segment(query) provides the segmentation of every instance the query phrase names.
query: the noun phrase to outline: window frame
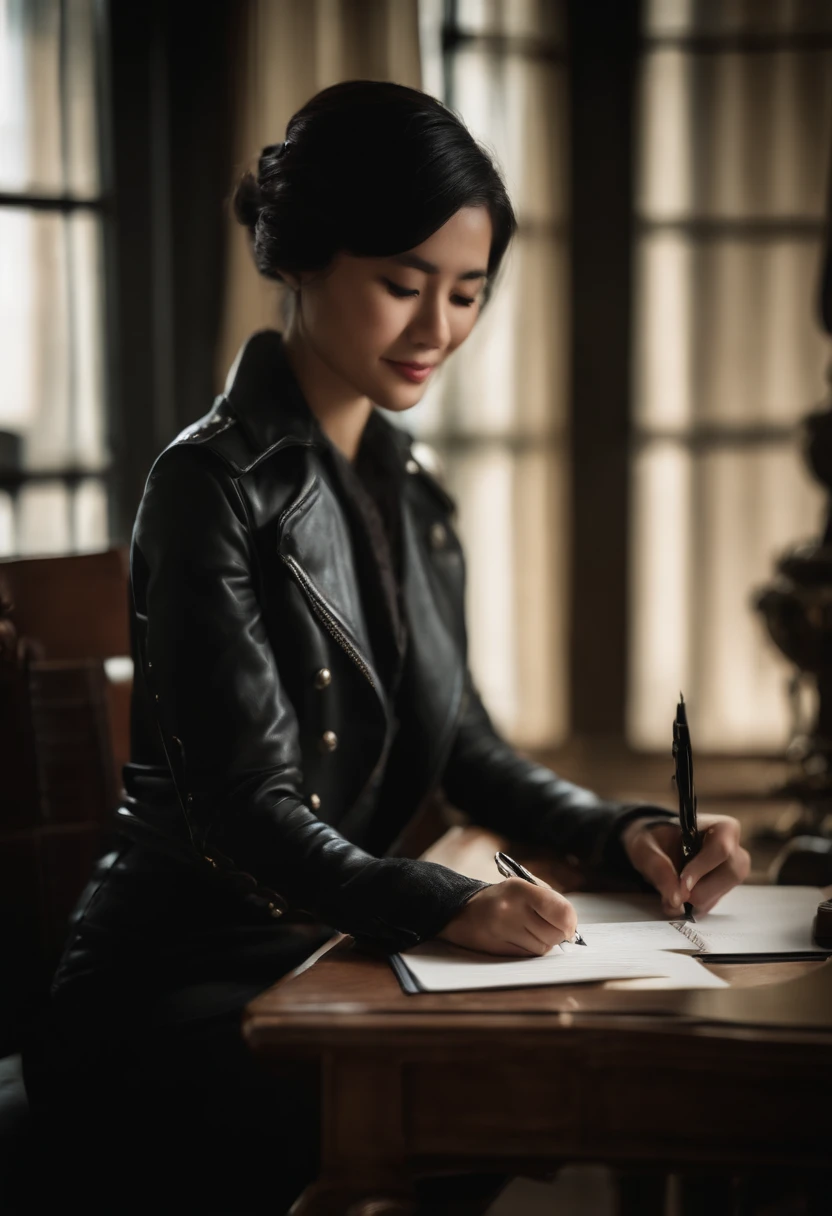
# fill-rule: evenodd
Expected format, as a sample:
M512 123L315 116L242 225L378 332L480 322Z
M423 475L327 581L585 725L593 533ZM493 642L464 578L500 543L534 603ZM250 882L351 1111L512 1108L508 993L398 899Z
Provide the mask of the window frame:
M641 447L659 436L653 431L647 436L636 422L633 396L635 257L639 240L648 232L675 230L702 240L757 239L787 235L811 240L828 231L825 221L801 218L652 220L636 214L637 83L642 56L664 46L698 53L817 49L832 44L832 33L818 37L804 32L665 34L645 30L643 0L604 0L590 7L578 0L564 0L566 22L565 59L569 99L571 316L570 417L566 424L567 460L571 467L571 584L569 590L569 726L566 744L534 754L564 771L606 770L619 788L634 777L657 789L666 787L668 766L664 752L634 746L627 735L630 646L632 464ZM771 789L779 777L783 755L737 750L701 756L718 787L730 790L729 770L743 773L742 788ZM758 424L739 428L697 428L692 447L720 441L742 446L778 442L793 435L794 427ZM452 77L450 56L469 39L455 27L456 3L445 0L442 40L446 100ZM601 159L592 150L602 146L608 151Z
M44 469L0 463L0 490L11 497L14 523L17 532L17 500L22 490L31 485L59 483L67 493L67 505L70 511L71 554L79 551L72 511L72 494L85 482L97 482L104 487L107 504L108 538L117 530L118 513L114 501L114 489L117 479L111 437L113 420L112 389L116 359L112 317L113 280L111 257L114 202L112 193L107 21L107 7L100 0L92 5L94 78L99 189L97 193L83 196L67 192L51 193L34 190L13 191L0 189L0 207L33 213L44 212L67 217L81 211L100 217L99 241L103 274L99 328L102 356L103 413L105 432L101 439L108 457L103 464L89 467L71 461ZM58 0L59 40L59 80L62 167L66 181L67 111L68 0ZM74 377L70 377L69 407L71 425L77 415L78 405ZM69 331L74 332L74 298L71 294L67 303ZM23 556L16 544L7 557L12 558ZM69 360L76 358L75 348L71 345Z
M821 242L828 233L828 219L799 215L657 218L638 214L634 184L631 213L631 249L634 255L643 239L665 234L681 237L697 248L707 243L764 244L784 239ZM832 30L813 32L792 30L676 33L649 31L640 14L636 51L638 72L646 56L671 49L692 56L730 54L748 56L778 52L822 51L832 49ZM716 425L699 422L685 431L640 424L631 412L628 461L630 470L638 456L653 445L669 441L690 456L730 449L745 453L762 452L768 447L799 446L795 424L754 422L729 425ZM711 753L711 766L718 770L739 761L762 762L761 772L771 772L765 765L784 761L786 742L781 750L773 752L763 748L737 748ZM628 740L625 704L620 735L623 753L633 757L656 758L657 750L637 746ZM701 544L701 535L695 515L692 523L694 548ZM635 121L637 101L635 88L630 99ZM626 660L630 662L631 635L628 629ZM774 578L776 553L772 550L770 576ZM748 611L749 630L755 626L750 605ZM632 575L628 559L628 593ZM812 402L806 401L805 414L810 412ZM635 166L635 138L631 152ZM832 187L832 163L828 171ZM819 398L824 386L818 383ZM769 777L768 788L775 786ZM794 536L795 544L803 538Z

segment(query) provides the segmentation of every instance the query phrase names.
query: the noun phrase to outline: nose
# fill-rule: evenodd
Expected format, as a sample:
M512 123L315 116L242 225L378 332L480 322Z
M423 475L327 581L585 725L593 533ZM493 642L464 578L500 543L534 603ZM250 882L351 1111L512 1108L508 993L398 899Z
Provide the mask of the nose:
M448 306L439 293L424 292L420 300L420 305L408 328L408 336L415 345L422 348L443 350L449 343L451 334L450 319L448 313Z

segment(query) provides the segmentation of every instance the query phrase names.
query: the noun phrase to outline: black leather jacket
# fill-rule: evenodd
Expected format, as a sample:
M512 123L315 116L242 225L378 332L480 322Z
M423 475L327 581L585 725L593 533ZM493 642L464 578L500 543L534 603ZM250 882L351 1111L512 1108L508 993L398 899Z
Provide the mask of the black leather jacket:
M193 860L262 908L265 921L302 909L321 922L393 950L434 935L482 884L435 864L383 855L428 793L441 785L449 801L478 822L507 835L544 843L592 868L632 873L617 840L622 821L646 810L602 800L516 753L496 732L467 670L464 606L464 559L453 525L453 501L412 455L412 437L374 411L373 426L384 430L400 482L401 593L410 636L402 682L394 705L374 666L349 530L322 451L323 435L292 374L278 333L266 330L249 339L212 411L170 443L152 467L135 525L131 554L135 670L132 761L124 770L125 799L118 812L124 830L141 841Z

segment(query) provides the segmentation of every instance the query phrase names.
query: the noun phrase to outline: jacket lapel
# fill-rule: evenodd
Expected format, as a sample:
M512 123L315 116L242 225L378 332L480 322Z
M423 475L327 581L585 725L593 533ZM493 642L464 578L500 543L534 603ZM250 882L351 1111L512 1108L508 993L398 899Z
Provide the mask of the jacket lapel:
M252 447L251 467L277 448L300 447L308 450L300 486L279 516L277 554L290 570L315 613L374 687L388 720L391 708L374 665L348 522L323 469L321 453L325 440L287 361L280 332L267 330L254 334L244 346L230 374L225 393ZM430 555L427 534L429 523L421 517L419 496L409 484L411 473L401 477L402 593L408 627L408 700L413 710L411 743L420 751L429 774L440 763L458 713L464 681L464 638L460 638L453 604ZM375 424L386 431L390 458L399 460L401 473L410 459L411 437L376 412Z
M312 466L298 495L282 514L278 526L277 551L309 600L312 609L375 687L386 710L386 700L382 683L374 667L370 639L360 595L360 587L349 526L333 489L317 469Z

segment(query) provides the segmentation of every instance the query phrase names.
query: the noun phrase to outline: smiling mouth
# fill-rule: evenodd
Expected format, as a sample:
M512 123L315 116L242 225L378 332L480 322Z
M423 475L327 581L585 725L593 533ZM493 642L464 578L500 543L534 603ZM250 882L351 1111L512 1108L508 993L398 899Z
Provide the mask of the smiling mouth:
M397 366L406 367L416 371L421 371L430 370L436 366L436 364L421 363L388 359L388 362L396 364Z
M418 364L401 362L389 359L385 359L389 366L402 377L412 383L421 383L425 381L436 365L434 364Z

